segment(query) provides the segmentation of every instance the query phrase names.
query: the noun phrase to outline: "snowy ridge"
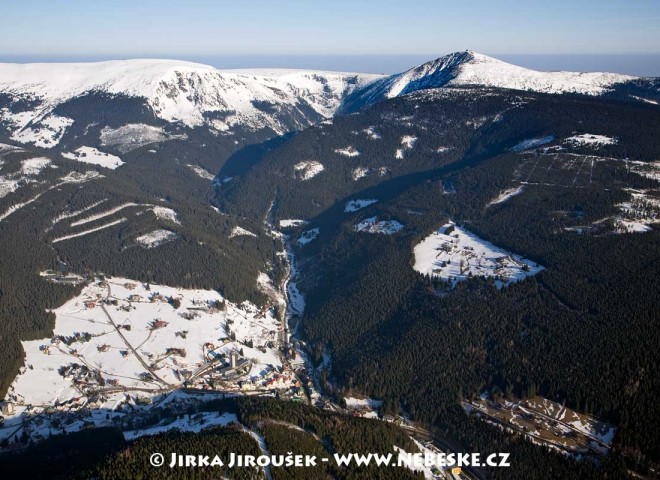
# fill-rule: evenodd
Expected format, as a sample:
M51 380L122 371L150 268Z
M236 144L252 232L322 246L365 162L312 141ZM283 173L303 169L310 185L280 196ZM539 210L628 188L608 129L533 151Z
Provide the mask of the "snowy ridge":
M574 93L590 95L601 95L611 90L614 85L639 80L638 77L611 73L591 72L587 73L575 72L541 72L517 66L468 50L447 55L423 64L399 74L393 75L373 82L350 96L344 110L355 111L364 106L373 104L383 100L400 96L420 90L443 87L482 86L550 93Z
M347 94L381 76L368 74L309 71L268 72L264 75L217 70L210 66L187 62L167 60L125 60L93 63L49 64L0 64L0 91L26 100L39 102L38 106L28 112L12 113L6 109L0 110L0 118L11 122L15 140L23 142L35 142L43 146L52 146L58 142L66 128L73 122L69 119L61 120L51 113L59 105L71 99L91 93L102 93L144 98L158 117L169 122L179 122L192 127L208 124L221 133L238 124L254 129L269 128L283 134L294 116L300 126L307 126L317 119L305 118L301 111L310 109L321 117L328 117L334 114ZM223 112L227 114L222 120L206 120L206 112ZM270 112L259 108L259 104L275 108Z

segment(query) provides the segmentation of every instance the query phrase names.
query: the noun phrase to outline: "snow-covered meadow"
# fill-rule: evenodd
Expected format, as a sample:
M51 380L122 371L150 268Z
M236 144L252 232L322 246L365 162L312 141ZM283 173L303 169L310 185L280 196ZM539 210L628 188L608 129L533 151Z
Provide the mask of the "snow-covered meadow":
M414 269L420 273L442 279L448 282L453 289L459 281L464 281L471 277L495 278L495 285L499 288L524 279L540 272L543 267L531 261L500 248L480 238L468 231L451 222L444 225L413 248L415 258Z

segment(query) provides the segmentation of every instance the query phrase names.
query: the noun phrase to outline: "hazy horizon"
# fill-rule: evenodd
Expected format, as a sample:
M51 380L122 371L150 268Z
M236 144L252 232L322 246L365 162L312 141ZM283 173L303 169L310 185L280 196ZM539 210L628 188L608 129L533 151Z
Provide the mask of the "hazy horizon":
M115 55L52 55L40 54L0 55L0 63L55 63L88 62L145 58L159 58L193 62L205 64L221 69L266 68L285 68L394 74L449 53L450 52L435 54L367 54L343 55L283 55L259 54L231 55L227 54L209 55L193 55L177 54L167 55L148 53L132 55L119 54ZM489 54L501 60L528 68L545 71L561 70L587 72L592 71L601 71L649 77L660 77L660 54Z
M191 0L184 2L173 0L116 0L112 2L25 0L20 2L5 2L0 20L0 58L81 59L163 57L201 62L222 68L271 67L355 70L394 73L447 53L469 49L533 68L584 70L604 70L642 75L660 75L660 3L644 0L557 0L553 2L529 0L450 2L434 0L415 0L404 2L393 0L339 0L323 3L294 0L279 2L256 0L248 2L219 2L215 0Z

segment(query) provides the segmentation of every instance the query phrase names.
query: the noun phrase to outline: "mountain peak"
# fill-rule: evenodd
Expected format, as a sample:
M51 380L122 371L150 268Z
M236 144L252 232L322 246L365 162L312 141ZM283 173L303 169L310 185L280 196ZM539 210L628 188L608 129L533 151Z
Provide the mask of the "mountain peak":
M421 90L446 87L478 86L550 93L570 93L590 95L601 95L612 90L614 85L638 79L636 77L610 73L546 72L537 71L514 65L471 50L466 50L442 56L401 73L378 80L355 92L345 103L343 111L350 112L375 103L381 100L401 96Z

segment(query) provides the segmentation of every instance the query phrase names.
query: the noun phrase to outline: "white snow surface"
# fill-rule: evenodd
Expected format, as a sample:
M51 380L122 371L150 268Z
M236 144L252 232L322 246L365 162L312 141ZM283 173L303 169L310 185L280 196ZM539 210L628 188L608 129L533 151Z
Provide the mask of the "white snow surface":
M349 145L349 146L342 148L335 149L335 153L336 153L349 157L355 157L360 155L360 152L352 146Z
M51 164L51 160L47 158L41 157L24 160L21 163L21 173L24 175L35 176L39 174L45 167Z
M26 357L26 365L14 380L5 398L17 406L16 414L5 416L5 422L20 425L22 415L29 406L37 410L62 404L61 412L74 411L81 406L108 411L126 400L127 396L154 397L161 395L163 385L173 389L183 386L183 379L178 372L194 372L194 388L202 388L204 372L232 351L241 350L245 359L250 361L242 390L288 388L296 378L288 372L281 375L276 370L282 366L277 347L267 346L275 342L282 325L272 310L263 310L248 302L237 304L225 301L222 311L213 306L225 299L216 291L184 289L153 284L149 285L125 278L105 277L104 282L90 281L78 295L54 310L56 318L53 337L22 342ZM61 374L59 370L76 364L87 366L94 375ZM158 377L146 378L146 363L153 364L151 374ZM119 304L102 305L109 296ZM178 299L180 304L174 306L169 301L170 297ZM167 352L170 348L182 349L185 353ZM76 332L91 336L76 339ZM96 394L100 389L105 390L100 400ZM161 323L158 327L153 326L156 319ZM128 435L139 436L138 431ZM117 328L113 325L131 328ZM97 380L103 378L104 384Z
M345 397L344 399L348 409L377 409L381 407L384 401L367 398Z
M148 59L85 63L0 64L0 91L42 102L38 110L24 116L24 126L43 112L49 112L62 103L90 92L98 92L144 98L158 117L169 122L181 122L189 126L204 125L204 112L225 112L230 115L217 127L218 131L237 123L254 128L269 127L281 132L282 126L276 115L269 114L257 108L253 101L288 107L310 107L324 117L333 116L345 96L357 88L383 76L368 74L292 70L288 71L252 72L220 71L210 66L183 61ZM14 138L19 142L26 139Z
M279 223L280 227L284 228L301 226L306 224L307 223L305 220L299 219L284 219L279 221Z
M52 114L42 115L38 118L27 112L22 112L17 114L13 114L6 108L0 110L0 120L4 120L9 124L12 131L11 138L17 142L33 144L38 147L43 148L52 148L58 145L67 128L73 124L74 120ZM2 91L1 82L0 80L0 91Z
M300 245L305 245L316 239L319 233L320 233L320 229L318 228L314 228L307 231L303 232L297 241Z
M121 218L119 219L100 226L94 228L71 234L60 237L53 239L52 244L56 243L74 238L85 236L95 232L109 228L127 221L127 218Z
M367 128L362 131L372 140L377 140L381 139L381 135L377 132L374 126L371 126Z
M304 161L298 163L294 165L294 173L296 177L303 181L309 180L317 175L322 172L326 168L320 162L316 161Z
M490 201L488 205L490 206L502 203L515 196L518 195L524 191L524 185L521 186L510 188L500 193L497 197Z
M74 227L78 226L98 220L104 218L127 208L138 206L140 205L132 202L128 202L119 205L108 210L94 214L88 217L77 220L71 223L71 226Z
M415 263L413 269L425 275L430 275L448 281L453 289L459 281L467 280L470 276L487 278L491 277L495 278L495 285L500 288L538 273L543 270L542 266L495 246L450 221L414 247Z
M156 206L151 209L154 213L158 219L169 221L173 223L179 224L181 223L178 218L177 213L173 209L165 207L160 206Z
M68 159L90 164L96 165L113 170L123 165L125 163L118 157L108 153L102 152L94 147L83 146L72 152L66 152L62 153L62 156Z
M177 234L171 231L163 229L158 229L140 236L136 238L136 241L142 246L147 249L154 248L174 240L178 237Z
M216 176L212 174L202 167L197 165L187 164L188 169L189 168L201 178L207 180L214 180Z
M377 233L389 235L393 234L404 228L404 225L395 220L383 220L379 221L377 217L373 216L363 220L354 226L354 230L358 232L373 233Z
M565 143L570 143L578 145L600 146L607 145L612 145L617 143L619 141L615 138L603 135L591 134L581 134L569 137L564 140Z
M352 177L354 181L356 181L367 176L369 173L369 169L365 167L358 167L353 170Z
M406 135L401 138L401 145L406 149L412 149L417 141L417 136Z
M183 139L187 138L187 134L176 135L166 134L163 128L144 124L127 124L117 128L104 127L101 132L100 137L101 145L106 146L112 146L118 149L121 153L125 153L143 146L175 139ZM155 153L155 150L150 150L151 153Z
M237 227L234 227L229 237L232 238L239 236L244 236L257 237L257 235L239 226L235 226Z
M614 85L634 80L639 77L610 73L592 72L588 73L556 71L552 72L541 72L513 65L470 50L449 54L406 71L374 82L363 89L360 94L367 104L374 103L383 98L392 98L424 89L444 87L476 86L493 87L549 93L576 93L590 95L600 95L609 91Z

